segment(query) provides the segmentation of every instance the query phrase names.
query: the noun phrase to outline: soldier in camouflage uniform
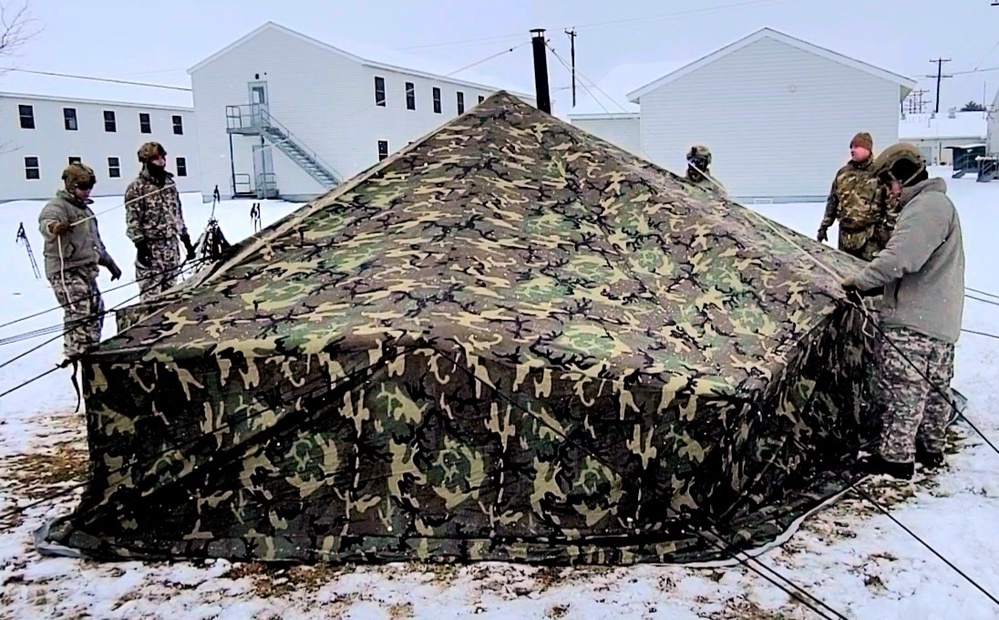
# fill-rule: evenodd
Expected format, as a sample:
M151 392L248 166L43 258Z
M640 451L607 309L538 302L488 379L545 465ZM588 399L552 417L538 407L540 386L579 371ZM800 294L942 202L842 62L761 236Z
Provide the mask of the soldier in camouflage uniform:
M854 137L850 144L851 160L836 173L827 201L826 210L818 231L817 238L820 242L828 239L827 230L838 218L839 222L839 249L859 258L870 261L884 246L886 235L884 228L879 229L885 218L884 207L878 200L878 178L871 173L873 140L869 133L861 132Z
M194 257L195 248L190 239L183 216L180 198L172 174L165 169L167 153L161 144L153 141L142 145L138 151L138 158L143 167L140 174L128 187L125 194L127 234L137 249L136 263L136 277L140 290L140 301L145 302L174 286L181 263L178 239L185 245L187 261Z
M928 177L925 160L916 146L903 143L887 148L874 162L873 171L888 189L890 199L901 205L896 226L884 250L861 271L844 281L844 289L865 294L874 291L883 293L880 308L885 337L880 389L887 405L881 436L879 456L867 462L869 471L906 479L913 475L915 460L932 469L942 465L946 424L952 411L949 385L953 375L954 347L960 333L963 310L965 262L961 227L957 211L947 195L944 179Z
M712 155L708 147L701 145L694 145L686 154L686 159L688 164L686 174L686 179L692 183L705 189L717 192L724 196L726 192L723 186L711 175L710 168L712 161Z
M64 352L67 363L100 341L104 316L104 304L97 284L98 266L104 266L111 274L112 281L120 278L121 271L107 251L101 239L95 215L88 205L93 202L88 198L96 180L93 170L86 165L75 163L65 169L62 175L64 187L39 213L39 228L44 240L45 271L57 300L64 310Z

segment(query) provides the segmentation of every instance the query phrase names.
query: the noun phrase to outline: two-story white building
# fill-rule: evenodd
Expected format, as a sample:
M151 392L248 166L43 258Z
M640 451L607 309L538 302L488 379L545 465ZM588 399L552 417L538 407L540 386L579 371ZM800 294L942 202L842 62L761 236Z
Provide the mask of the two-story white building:
M48 199L62 186L61 175L66 166L73 161L81 161L94 169L98 181L92 196L123 195L128 184L140 170L136 151L146 141L160 141L168 151L168 169L174 173L180 192L196 191L199 166L198 138L193 108L13 93L0 93L0 202L15 200Z
M535 106L537 102L518 88L506 86L496 80L471 81L466 72L450 77L360 56L365 52L351 45L351 53L269 22L189 69L193 90L201 153L201 192L207 201L216 186L223 196L279 197L290 200L309 200L366 169L393 152L465 112L497 90L505 89Z
M898 140L900 103L915 86L913 80L768 28L764 28L678 69L642 83L633 83L625 93L609 93L638 106L639 111L613 110L602 120L598 114L570 115L572 122L623 146L657 164L681 174L686 170L685 154L693 144L706 144L713 153L712 173L738 201L789 202L825 200L833 174L849 159L848 144L859 130L871 133L877 150Z

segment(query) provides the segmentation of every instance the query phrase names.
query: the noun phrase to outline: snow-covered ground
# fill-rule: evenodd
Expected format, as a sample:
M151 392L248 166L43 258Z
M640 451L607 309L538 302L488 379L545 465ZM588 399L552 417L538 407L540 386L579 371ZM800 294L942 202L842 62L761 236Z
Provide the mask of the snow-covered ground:
M810 618L818 616L747 568L695 569L666 566L611 568L543 569L507 564L430 567L412 565L274 568L226 563L110 564L40 556L32 547L31 532L46 520L69 512L77 497L72 494L0 520L0 618L167 618L176 619L245 618L457 618L475 614L485 618ZM760 559L848 618L998 618L999 607L867 501L851 494L809 518L788 542ZM868 480L861 487L889 506L892 515L992 594L999 595L999 538L993 529L999 520L999 456L962 423L955 429L956 445L947 470L907 485ZM60 370L0 399L0 516L84 479L86 448L82 416L72 411L76 403L67 370ZM39 262L42 243L35 226L40 202L0 204L0 259L4 264L0 293L0 325L56 305L45 278L35 279L23 245L13 243L22 221ZM999 256L997 203L999 183L979 184L972 178L951 181L948 169L935 169L946 180L963 219L969 287L999 295L999 269L987 267ZM999 340L966 333L959 342L955 386L969 398L968 418L994 442L999 442L999 399L990 390L999 380ZM97 200L94 211L110 210L98 218L107 244L125 274L114 284L101 272L102 291L133 280L133 250L125 237L120 199ZM59 359L61 340L57 339L0 369L0 394L53 367ZM3 339L61 323L60 310L0 328L0 364L56 335L9 343ZM814 234L824 205L758 205L757 210L808 235ZM224 233L232 242L252 232L248 201L228 201L216 209ZM965 314L966 329L999 334L999 306L968 299ZM194 194L183 197L188 224L194 235L203 230L211 207ZM265 200L261 215L265 226L298 206ZM105 294L108 307L138 295L135 285ZM105 337L115 332L112 316L105 322Z

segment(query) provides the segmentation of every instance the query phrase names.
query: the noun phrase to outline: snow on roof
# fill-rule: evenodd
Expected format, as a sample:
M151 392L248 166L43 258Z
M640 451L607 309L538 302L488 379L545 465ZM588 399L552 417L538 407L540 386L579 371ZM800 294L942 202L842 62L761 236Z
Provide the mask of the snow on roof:
M640 63L624 63L613 68L601 79L596 81L596 88L577 74L577 105L571 108L571 94L562 93L558 99L566 101L565 108L569 118L591 114L619 114L626 113L637 114L640 109L638 105L630 102L627 98L627 94L674 71L689 63L676 61L659 61Z
M429 77L442 78L482 58L460 58L445 63L395 50L386 49L341 35L337 35L334 42L328 43L273 22L268 22L226 46L187 70L189 74L197 71L202 67L262 33L269 30L276 31L351 59L364 65L414 74L423 74ZM477 69L467 69L458 72L447 80L490 89L505 90L518 96L533 95L533 88L528 88L526 84L517 83L484 74ZM497 43L497 49L492 54L501 54L504 50L521 45L513 54L525 54L526 66L531 67L531 47L515 43ZM531 43L527 40L521 43Z
M0 90L4 96L51 98L65 101L98 102L120 105L130 105L193 109L193 97L191 91L185 91L133 85L33 74L16 71L0 73ZM189 83L173 84L169 85L190 89ZM184 82L189 82L185 75Z
M947 112L934 115L928 114L909 114L899 122L899 140L937 139L951 139L964 138L983 139L987 138L987 122L986 113L980 112L955 112L955 118L950 118Z

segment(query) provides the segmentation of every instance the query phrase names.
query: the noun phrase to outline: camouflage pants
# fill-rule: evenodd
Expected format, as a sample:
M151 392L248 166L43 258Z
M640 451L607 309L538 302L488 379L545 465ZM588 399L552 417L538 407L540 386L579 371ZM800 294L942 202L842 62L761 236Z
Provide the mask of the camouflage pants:
M866 261L871 261L883 247L880 236L876 234L875 226L865 228L843 230L842 225L839 230L838 246L840 250Z
M57 300L64 310L64 354L68 357L80 354L100 341L103 325L105 306L97 285L98 267L94 265L66 269L62 272L49 276L49 280Z
M917 439L927 452L943 452L946 427L953 405L949 398L951 380L953 376L954 345L923 335L902 327L885 327L885 341L882 346L882 366L880 390L885 409L880 441L880 454L888 462L913 462Z
M140 301L144 303L174 286L177 279L177 273L181 264L180 258L179 242L177 237L166 239L152 239L148 240L151 261L151 265L142 265L136 259L135 266L135 272L140 291Z

